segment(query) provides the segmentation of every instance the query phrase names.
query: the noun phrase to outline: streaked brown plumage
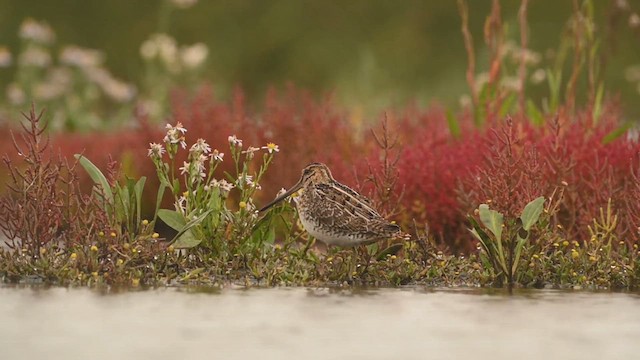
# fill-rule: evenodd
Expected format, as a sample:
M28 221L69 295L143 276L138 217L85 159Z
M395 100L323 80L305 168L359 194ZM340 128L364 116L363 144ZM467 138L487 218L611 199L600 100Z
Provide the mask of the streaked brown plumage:
M399 226L384 219L376 210L372 208L369 200L355 191L335 180L327 166L321 163L313 163L304 168L300 180L287 191L259 210L264 211L291 195L299 191L299 195L294 198L301 222L307 232L319 240L329 245L335 245L343 247L351 247L363 244L369 244L382 240L392 238L407 238L407 235L402 232Z

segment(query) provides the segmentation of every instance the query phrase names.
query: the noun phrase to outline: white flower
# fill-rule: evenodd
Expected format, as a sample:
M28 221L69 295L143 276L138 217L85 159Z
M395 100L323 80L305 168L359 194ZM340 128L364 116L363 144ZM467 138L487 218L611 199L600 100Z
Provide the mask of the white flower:
M196 160L195 163L196 169L200 177L203 179L207 176L205 171L206 170L205 165L206 160L208 159L206 155L201 154Z
M249 160L253 159L254 155L255 152L260 150L260 148L249 146L246 151L242 151L243 154L247 154L246 155Z
M70 91L72 86L72 77L67 68L54 68L49 70L45 81L35 85L33 89L33 96L38 99L43 100L49 100L61 97Z
M39 67L43 68L50 65L52 61L51 56L48 51L38 47L29 46L25 51L23 51L20 55L18 59L19 64L23 66L28 66Z
M5 47L4 46L0 46L0 68L5 67L9 67L12 63L13 61L11 52Z
M219 152L216 148L215 151L214 149L211 156L212 158L213 159L217 161L222 162L224 157L224 153Z
M148 61L159 58L169 71L174 72L174 73L179 71L180 65L177 56L178 51L175 39L166 34L153 34L150 38L143 43L140 48L140 54L142 58Z
M181 175L188 174L189 172L190 163L185 161L183 162L183 166L178 169L181 171Z
M545 70L542 69L538 69L534 71L530 78L531 82L535 84L539 84L543 82L546 78L546 74Z
M249 187L252 187L258 190L262 189L261 188L261 186L257 183L253 181L253 176L249 175L245 175L244 177L239 179L241 183L243 178L244 179L244 183Z
M233 135L228 137L228 140L230 144L235 146L242 147L242 140L237 138L236 135Z
M52 43L55 38L55 34L51 28L47 23L43 22L39 22L31 18L25 19L20 26L19 35L22 39L29 40L40 43L44 44L48 44Z
M183 149L186 149L186 144L185 139L183 135L187 131L179 121L175 126L168 124L166 126L167 132L163 140L167 144L180 144Z
M223 193L227 193L235 187L234 184L230 183L225 180L224 179L219 181L215 179L213 179L210 184L211 187L217 187L221 189Z
M97 84L106 95L116 102L126 102L132 100L136 93L136 88L132 85L128 84L113 77L111 73L105 69L100 67L89 66L87 67L80 67L88 79Z
M165 151L164 147L160 144L154 143L149 143L150 147L148 150L148 156L154 158L161 158Z
M210 152L211 152L211 147L207 144L205 140L201 138L199 138L192 146L189 151L192 153L201 154L206 154Z
M268 143L267 145L262 147L262 149L264 149L268 151L268 153L279 152L279 146L273 143Z
M26 102L26 95L23 89L16 83L12 83L7 86L6 91L6 95L10 102L14 105L20 105Z
M102 52L97 50L83 48L76 46L65 46L59 56L60 62L67 65L81 67L94 67L102 65L104 60L104 56Z
M208 49L206 45L202 43L196 43L196 44L182 48L180 54L182 62L187 69L193 69L197 68L202 65L208 56Z
M187 200L185 196L180 196L178 200L177 200L175 204L176 210L184 214L186 213L186 204Z
M196 4L198 0L171 0L171 3L178 8L185 9L191 7Z
M628 24L629 23L630 28L635 28L640 27L640 17L638 14L634 13L629 16Z

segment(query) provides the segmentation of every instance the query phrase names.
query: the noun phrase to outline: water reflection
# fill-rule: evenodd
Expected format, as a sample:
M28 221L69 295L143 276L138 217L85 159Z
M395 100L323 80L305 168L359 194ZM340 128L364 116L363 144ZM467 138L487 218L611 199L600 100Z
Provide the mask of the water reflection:
M3 359L142 359L251 358L270 359L293 358L316 359L339 358L355 359L424 358L525 359L558 358L566 359L635 358L640 350L637 339L640 335L640 297L636 294L536 290L516 291L513 297L497 289L438 289L411 287L397 289L347 288L280 288L258 289L187 287L132 291L34 287L0 287L0 351Z

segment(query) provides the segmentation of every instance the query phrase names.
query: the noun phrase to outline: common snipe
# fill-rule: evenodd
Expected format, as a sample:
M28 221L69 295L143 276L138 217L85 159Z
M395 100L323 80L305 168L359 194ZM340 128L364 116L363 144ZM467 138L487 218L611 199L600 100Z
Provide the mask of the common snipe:
M399 226L384 219L371 205L370 201L365 197L334 179L328 167L321 163L312 163L305 167L299 181L287 191L259 210L264 211L291 195L299 191L299 195L294 198L301 223L309 234L328 245L335 245L343 247L352 247L392 238L405 238L409 237L402 232Z

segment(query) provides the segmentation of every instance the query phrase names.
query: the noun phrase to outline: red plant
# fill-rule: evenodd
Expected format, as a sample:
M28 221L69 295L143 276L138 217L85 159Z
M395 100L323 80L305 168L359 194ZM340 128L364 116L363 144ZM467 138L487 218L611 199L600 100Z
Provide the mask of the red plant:
M28 124L23 126L21 142L13 138L14 155L23 162L22 166L17 165L8 154L4 154L3 161L9 174L8 193L0 197L0 229L8 240L7 245L13 249L25 251L34 257L40 256L40 250L47 246L62 244L67 248L88 243L106 223L106 216L92 197L83 193L80 189L75 170L75 162L72 166L62 157L55 158L48 152L49 142L43 134L46 128L41 121L42 113L36 114L33 107L29 114L24 114Z
M356 188L366 174L384 175L393 180L394 191L402 195L399 219L408 231L414 219L420 224L426 223L440 241L462 251L475 245L467 231L466 214L491 199L491 206L507 214L518 214L527 202L539 195L547 197L562 188L562 200L553 219L554 225L561 225L569 237L579 240L587 236L587 226L611 198L614 209L620 214L619 237L626 239L637 239L638 215L637 174L640 145L621 137L611 141L606 137L620 125L621 115L615 102L605 106L597 124L591 117L592 111L584 111L574 115L562 112L545 126L538 128L520 114L510 124L496 117L488 119L486 128L477 129L469 113L462 113L454 125L441 108L433 107L426 111L410 108L399 114L389 113L389 125L398 136L401 152L397 161L384 160L373 136L358 140L347 114L334 105L330 97L314 100L307 94L291 86L284 95L268 94L261 112L248 109L241 91L236 93L231 103L216 101L207 87L192 97L178 91L173 95L171 124L180 121L188 130L186 140L190 143L202 136L213 147L224 151L228 145L227 136L234 134L245 141L245 145L261 146L269 142L279 144L281 151L263 182L262 200L267 201L282 187L289 187L299 178L301 169L310 162L319 161L329 164L336 179ZM149 124L139 113L137 129L104 134L64 134L54 140L53 147L59 148L65 157L81 152L102 169L107 170L109 154L121 163L124 174L135 177L146 175L149 179L146 195L149 204L154 204L157 181L152 163L147 156L148 143L161 141L165 131L162 126ZM384 186L380 181L377 197L384 197ZM223 162L222 170L231 171L230 162Z

